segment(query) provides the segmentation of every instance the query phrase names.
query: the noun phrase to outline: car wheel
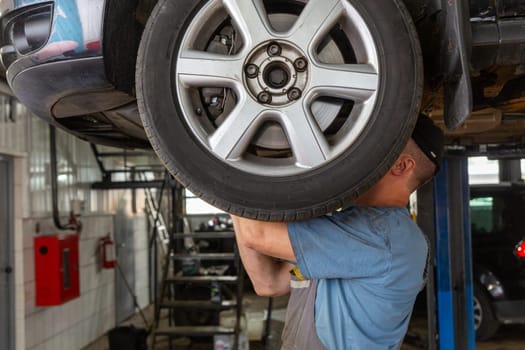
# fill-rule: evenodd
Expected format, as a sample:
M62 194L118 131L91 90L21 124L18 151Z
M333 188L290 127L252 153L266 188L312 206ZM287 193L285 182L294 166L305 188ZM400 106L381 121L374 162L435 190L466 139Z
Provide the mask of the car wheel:
M393 163L408 139L418 114L422 91L422 61L417 33L409 15L401 0L312 0L307 2L294 0L228 0L186 1L160 0L148 21L139 51L137 71L137 96L143 124L153 147L172 174L189 190L217 207L238 215L264 220L280 221L301 220L336 210L349 204L378 180Z
M486 340L492 337L497 331L499 327L499 323L495 317L491 305L490 300L487 294L480 285L476 284L474 286L474 323L476 334L476 338L480 340Z

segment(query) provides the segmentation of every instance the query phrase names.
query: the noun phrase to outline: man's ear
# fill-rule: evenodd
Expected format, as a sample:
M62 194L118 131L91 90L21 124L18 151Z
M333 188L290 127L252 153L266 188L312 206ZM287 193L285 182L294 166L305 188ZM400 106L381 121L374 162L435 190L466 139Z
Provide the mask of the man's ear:
M415 167L416 163L414 159L409 155L405 154L401 154L391 168L391 173L396 176L400 176L412 171Z

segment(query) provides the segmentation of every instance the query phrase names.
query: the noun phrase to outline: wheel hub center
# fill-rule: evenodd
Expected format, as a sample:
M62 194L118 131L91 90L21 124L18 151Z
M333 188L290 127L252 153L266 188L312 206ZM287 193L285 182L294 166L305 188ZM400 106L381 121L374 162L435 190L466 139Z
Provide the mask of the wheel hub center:
M263 43L252 50L245 63L244 68L244 80L245 86L250 95L260 103L265 105L276 106L282 106L295 102L301 98L306 87L309 77L308 61L302 50L293 44L283 40L273 41Z
M285 65L278 63L272 63L267 66L264 73L263 71L264 82L272 88L277 89L284 87L290 80L290 73Z

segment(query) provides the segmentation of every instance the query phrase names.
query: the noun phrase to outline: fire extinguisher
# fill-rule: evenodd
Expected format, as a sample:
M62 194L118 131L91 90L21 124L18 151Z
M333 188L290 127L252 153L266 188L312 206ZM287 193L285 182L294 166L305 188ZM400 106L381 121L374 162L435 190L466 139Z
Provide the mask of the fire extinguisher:
M108 233L108 235L99 239L100 248L101 256L101 265L103 269L111 269L115 268L116 263L115 250L115 245Z

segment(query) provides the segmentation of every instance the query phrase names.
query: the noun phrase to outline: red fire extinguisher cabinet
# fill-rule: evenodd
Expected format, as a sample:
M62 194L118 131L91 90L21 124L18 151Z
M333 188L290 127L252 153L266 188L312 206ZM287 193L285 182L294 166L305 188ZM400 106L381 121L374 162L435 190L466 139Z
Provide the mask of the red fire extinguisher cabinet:
M70 235L55 235L35 237L34 241L36 293L36 306L50 306L59 305L80 296L79 270L79 241L77 233Z

